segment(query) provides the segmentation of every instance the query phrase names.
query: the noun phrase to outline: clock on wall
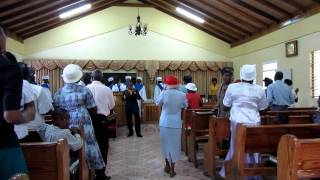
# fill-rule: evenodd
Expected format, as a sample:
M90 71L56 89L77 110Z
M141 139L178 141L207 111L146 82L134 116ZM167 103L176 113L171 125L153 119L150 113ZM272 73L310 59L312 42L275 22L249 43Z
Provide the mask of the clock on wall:
M288 42L285 44L286 48L286 57L290 57L297 56L298 54L298 41L296 40Z

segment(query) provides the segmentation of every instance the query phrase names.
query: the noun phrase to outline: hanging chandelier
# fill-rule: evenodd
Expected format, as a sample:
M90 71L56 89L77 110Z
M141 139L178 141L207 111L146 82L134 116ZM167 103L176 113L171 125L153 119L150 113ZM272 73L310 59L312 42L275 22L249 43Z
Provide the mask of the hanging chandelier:
M141 36L140 35L146 36L147 32L148 32L147 25L148 24L142 24L140 15L139 14L139 7L138 10L137 22L134 29L131 24L130 26L129 24L129 29L128 31L129 35Z

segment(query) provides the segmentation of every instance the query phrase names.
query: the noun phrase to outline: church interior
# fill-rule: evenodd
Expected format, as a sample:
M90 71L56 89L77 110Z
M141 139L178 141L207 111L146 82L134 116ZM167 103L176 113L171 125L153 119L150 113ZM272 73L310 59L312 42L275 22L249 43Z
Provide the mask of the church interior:
M84 180L106 179L123 180L160 180L164 179L193 180L221 179L232 180L257 179L291 180L320 178L320 98L320 0L314 0L44 0L0 0L0 26L5 37L4 52L0 51L1 58L10 59L6 51L14 56L17 64L22 63L34 73L32 83L47 90L50 94L52 109L41 115L45 124L56 125L57 114L63 117L63 112L55 111L57 103L69 113L70 132L74 135L73 127L74 119L90 119L80 124L76 132L82 137L83 146L73 153L68 138L50 142L39 142L40 129L26 129L26 138L17 134L27 167L27 171L8 179L55 180L79 179ZM78 105L82 97L78 95L61 100L73 88L98 96L90 87L96 80L112 93L113 108L107 108L108 115L97 128L91 111L93 106L86 98L86 117L76 115L71 100ZM102 178L98 176L96 157L88 158L91 146L89 131L98 142L101 153L106 153ZM173 104L178 106L179 131L172 131L172 124L164 127L164 122L172 119ZM71 84L72 75L68 76L67 68L81 73L75 88ZM164 157L164 152L179 147L179 155L169 152L169 158L179 157L176 163L172 160L167 164L168 155ZM108 142L101 146L97 133L107 132ZM200 106L195 109L191 106L195 93L199 95ZM94 103L101 114L99 105L111 102L103 97ZM282 97L287 88L292 102L288 105ZM185 106L177 101L182 91L187 102ZM35 99L35 111L41 111L42 102ZM0 166L0 180L7 180L3 173L9 173ZM0 141L0 162L5 147ZM165 141L178 134L178 141ZM171 88L180 91L170 97ZM131 96L139 98L131 103ZM87 84L84 79L85 75L89 76ZM253 163L247 159L259 159ZM230 79L226 84L226 73ZM286 85L285 90L277 88ZM138 107L130 109L132 104ZM87 123L94 127L87 128ZM8 137L1 134L1 139ZM70 163L75 158L76 164ZM106 147L108 152L101 151Z

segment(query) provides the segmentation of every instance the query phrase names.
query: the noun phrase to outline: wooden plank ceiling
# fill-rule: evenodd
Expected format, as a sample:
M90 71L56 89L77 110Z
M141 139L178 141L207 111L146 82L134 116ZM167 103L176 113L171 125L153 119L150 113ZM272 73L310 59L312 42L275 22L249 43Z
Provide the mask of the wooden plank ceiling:
M124 3L126 0L87 0L83 1L77 0L0 0L0 24L8 32L9 36L21 41L71 21L112 6L151 7L155 8L183 21L216 37L234 46L245 42L282 27L281 23L294 18L302 18L320 12L320 4L319 0L139 0L144 4L134 4ZM68 19L60 19L59 14L68 10L75 6L75 3L84 3L89 1L92 5L91 10ZM175 7L180 7L204 19L205 23L201 24L187 18L177 12Z

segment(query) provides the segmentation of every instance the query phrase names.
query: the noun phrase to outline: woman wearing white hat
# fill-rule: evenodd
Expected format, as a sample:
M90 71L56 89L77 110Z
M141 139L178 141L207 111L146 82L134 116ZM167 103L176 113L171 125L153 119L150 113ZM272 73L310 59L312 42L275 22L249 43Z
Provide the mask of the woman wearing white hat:
M256 125L260 125L260 116L259 111L266 109L268 106L268 102L264 91L261 86L252 83L256 78L256 65L243 65L241 69L240 74L241 82L232 84L228 86L225 96L223 100L223 103L226 108L231 108L230 113L231 129L231 137L230 148L225 159L229 161L232 157L235 150L234 147L235 133L236 127L238 123L242 123ZM257 156L253 157L252 153L247 155L247 160L250 163L254 163L258 160ZM224 166L219 173L222 177L226 177L225 176ZM257 179L258 177L254 177ZM251 161L254 160L254 162Z
M70 120L69 124L70 128L76 127L76 128L82 125L84 129L84 143L86 158L90 170L96 170L96 179L107 179L104 173L105 168L105 164L98 146L93 127L91 117L89 113L96 114L96 105L93 96L91 92L87 87L83 86L77 84L81 78L83 74L81 68L77 65L73 64L69 64L64 68L62 77L65 83L64 87L63 87L57 91L54 97L54 106L64 109L68 111L70 116Z
M202 105L202 100L200 94L196 92L197 90L197 88L195 84L193 83L189 83L185 86L187 90L186 96L188 101L188 108L191 109L199 109Z

